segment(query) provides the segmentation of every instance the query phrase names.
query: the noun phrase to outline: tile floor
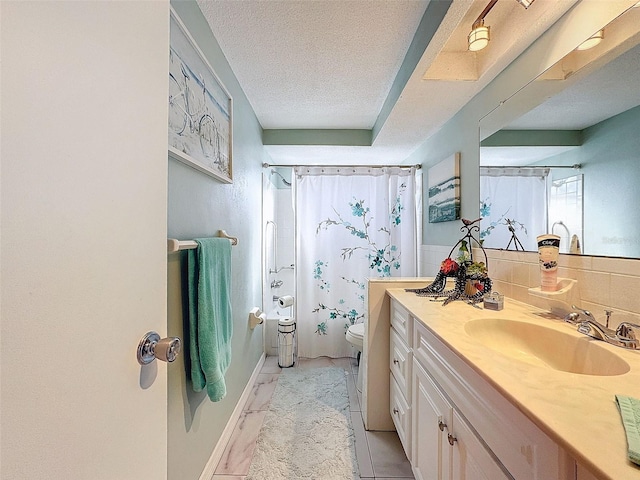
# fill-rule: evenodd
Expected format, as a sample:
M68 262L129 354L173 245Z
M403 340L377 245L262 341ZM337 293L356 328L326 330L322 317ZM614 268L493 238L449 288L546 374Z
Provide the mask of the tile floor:
M414 476L396 433L366 431L361 417L360 394L356 389L357 375L357 365L355 359L349 358L332 359L323 357L315 359L299 359L295 366L290 368L307 369L331 366L343 368L347 373L349 398L352 422L356 440L356 452L360 473L362 479L394 480L413 480ZM211 480L243 480L247 474L258 434L280 374L282 370L278 365L276 356L269 356L266 360L227 446Z

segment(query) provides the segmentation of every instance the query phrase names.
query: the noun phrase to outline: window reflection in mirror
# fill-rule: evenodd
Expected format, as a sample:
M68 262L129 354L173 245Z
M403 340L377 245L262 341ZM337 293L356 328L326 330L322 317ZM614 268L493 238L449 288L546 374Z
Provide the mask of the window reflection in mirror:
M480 155L481 235L486 248L536 250L535 236L545 233L561 235L561 252L640 258L640 8L633 8L605 27L605 39L592 50L573 52L506 102L514 111L527 112L481 141ZM499 111L495 117L509 118Z

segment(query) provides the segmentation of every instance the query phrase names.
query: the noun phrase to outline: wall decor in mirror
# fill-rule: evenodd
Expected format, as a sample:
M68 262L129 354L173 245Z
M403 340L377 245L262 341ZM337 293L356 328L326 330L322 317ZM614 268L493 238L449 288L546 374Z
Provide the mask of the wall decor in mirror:
M640 258L640 98L640 8L632 8L604 27L604 39L591 50L575 50L481 120L480 129L480 175L481 237L484 247L515 250L518 243L527 251L536 251L536 235L553 233L561 237L561 253Z

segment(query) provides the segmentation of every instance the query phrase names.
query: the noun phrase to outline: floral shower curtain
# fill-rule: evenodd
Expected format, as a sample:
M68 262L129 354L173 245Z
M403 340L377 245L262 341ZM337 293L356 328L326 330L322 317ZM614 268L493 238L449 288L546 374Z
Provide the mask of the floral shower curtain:
M537 251L536 237L547 232L547 211L549 184L549 168L494 168L481 167L480 172L481 224L480 238L485 248L494 248L516 250ZM517 249L515 237L520 245Z
M417 251L420 213L417 198L420 194L415 168L364 167L354 168L299 167L295 169L296 263L297 326L298 354L302 357L315 358L321 356L337 357L353 356L355 352L345 338L347 327L366 320L367 279L371 277L415 276L417 271Z

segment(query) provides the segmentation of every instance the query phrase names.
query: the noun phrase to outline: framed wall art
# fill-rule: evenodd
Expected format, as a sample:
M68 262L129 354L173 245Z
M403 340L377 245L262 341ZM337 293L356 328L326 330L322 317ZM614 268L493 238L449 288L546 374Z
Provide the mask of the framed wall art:
M168 141L170 156L225 183L232 183L232 150L233 110L232 97L218 78L201 51L174 10L171 9L170 24Z
M460 219L461 200L460 193L460 152L456 153L428 169L428 197L429 223L434 223L451 221Z

